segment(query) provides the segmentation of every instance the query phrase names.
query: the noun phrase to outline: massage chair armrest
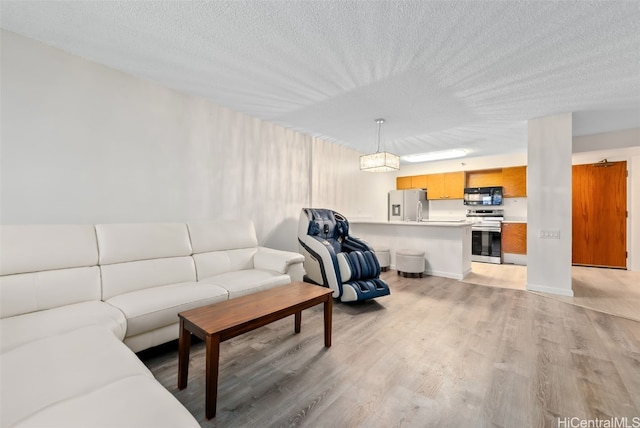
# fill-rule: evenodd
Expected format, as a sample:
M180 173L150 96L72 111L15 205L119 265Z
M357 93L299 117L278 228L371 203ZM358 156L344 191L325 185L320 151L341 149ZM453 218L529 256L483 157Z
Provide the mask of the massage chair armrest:
M273 249L265 247L258 247L258 250L254 256L254 268L264 270L270 270L285 274L291 273L291 270L295 272L291 279L293 280L298 280L298 271L303 272L302 264L304 261L304 256L298 253Z

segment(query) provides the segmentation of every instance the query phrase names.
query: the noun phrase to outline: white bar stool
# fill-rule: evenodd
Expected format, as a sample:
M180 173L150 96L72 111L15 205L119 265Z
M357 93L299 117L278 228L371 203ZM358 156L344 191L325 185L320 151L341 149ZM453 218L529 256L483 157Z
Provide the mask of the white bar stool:
M398 275L402 275L404 277L412 276L417 274L421 279L425 268L425 252L423 251L411 249L401 249L396 251L396 268Z
M379 263L380 267L383 272L388 270L390 266L390 251L389 247L383 246L374 246L374 251Z

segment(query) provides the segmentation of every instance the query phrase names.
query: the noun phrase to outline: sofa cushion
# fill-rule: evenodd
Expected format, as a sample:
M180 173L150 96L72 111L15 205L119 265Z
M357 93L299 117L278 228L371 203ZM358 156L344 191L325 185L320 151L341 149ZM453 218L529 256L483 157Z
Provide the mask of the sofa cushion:
M101 300L100 271L98 266L94 266L9 275L0 277L0 318L4 318L31 312L87 301L97 301Z
M212 221L206 222L188 223L188 227L192 246L194 254L214 251L229 250L254 247L258 247L258 242L255 231L254 222L247 220L226 220L224 221Z
M196 277L194 261L191 257L174 257L114 264L99 267L102 273L102 300L108 300L118 295L154 287L184 282L196 282Z
M8 275L12 274L97 265L98 259L98 251L95 230L93 225L1 225L0 230L0 275Z
M11 317L0 320L0 352L4 352L29 342L66 333L84 326L101 326L109 330L120 340L124 338L127 327L127 322L123 313L118 309L104 302L98 301L89 301L25 314Z
M100 300L100 272L96 265L98 261L97 242L94 227L90 225L3 225L0 229L0 304L0 317L4 318L45 309L92 300Z
M215 251L197 254L192 255L195 263L198 279L206 278L228 272L252 269L254 268L254 256L259 249L253 248L238 249L225 251Z
M89 394L109 384L128 377L142 375L152 379L152 375L144 365L118 338L105 328L97 327L86 327L62 334L30 342L6 352L0 355L2 398L0 402L0 426L9 427L52 405Z
M187 256L192 253L190 240L186 224L182 223L123 223L121 224L99 224L95 226L99 251L99 260L101 265L134 261L172 257Z
M138 375L124 378L82 395L54 404L27 418L17 424L15 428L40 428L44 427L53 428L85 427L100 428L177 428L199 428L200 426L195 419L179 401L160 384L155 380L143 375Z
M275 287L288 284L292 281L288 275L270 271L251 269L246 270L230 272L202 279L200 283L214 284L224 288L228 291L230 299Z
M108 303L120 309L125 315L127 319L127 336L133 336L172 324L176 324L179 320L177 314L182 311L226 300L229 296L224 288L212 284L194 283L189 282L160 286L119 295L108 300Z
M161 327L133 336L129 336L124 339L124 343L134 352L139 352L149 348L169 342L178 339L180 330L178 321L177 323Z

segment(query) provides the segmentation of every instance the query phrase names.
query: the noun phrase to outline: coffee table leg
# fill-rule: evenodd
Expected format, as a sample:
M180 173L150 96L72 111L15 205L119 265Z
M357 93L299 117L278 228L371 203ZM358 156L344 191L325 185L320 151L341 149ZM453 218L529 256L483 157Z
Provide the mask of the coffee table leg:
M295 313L295 333L300 333L301 329L301 316L302 312L300 311Z
M178 376L178 389L182 390L187 387L188 377L188 371L191 337L191 332L185 328L183 319L180 319L179 349Z
M331 347L332 325L332 307L333 299L331 295L328 295L326 300L324 304L324 335L325 347Z
M219 367L219 355L220 335L206 335L206 386L205 409L205 414L207 419L210 419L216 416L217 394L218 375Z

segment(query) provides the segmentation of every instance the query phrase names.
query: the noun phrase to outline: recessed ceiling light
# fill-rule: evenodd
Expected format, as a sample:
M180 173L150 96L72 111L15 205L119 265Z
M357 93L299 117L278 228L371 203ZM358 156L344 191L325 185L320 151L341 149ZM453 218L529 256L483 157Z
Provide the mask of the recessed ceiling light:
M463 149L454 149L442 151L425 153L409 155L403 156L402 159L409 162L422 162L455 158L462 157L466 155L467 151Z

